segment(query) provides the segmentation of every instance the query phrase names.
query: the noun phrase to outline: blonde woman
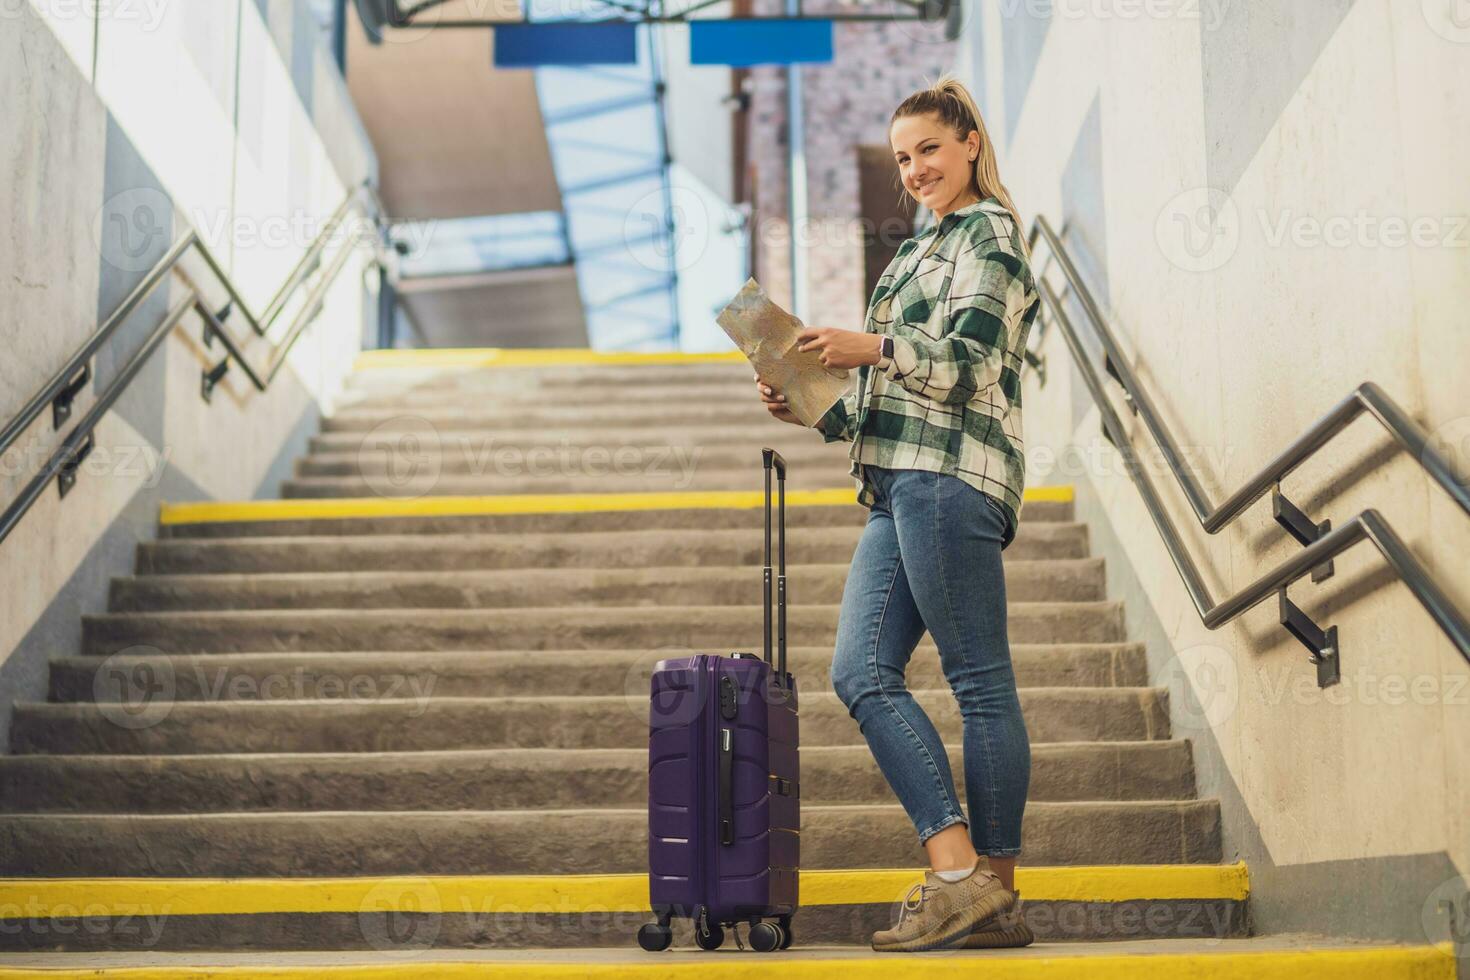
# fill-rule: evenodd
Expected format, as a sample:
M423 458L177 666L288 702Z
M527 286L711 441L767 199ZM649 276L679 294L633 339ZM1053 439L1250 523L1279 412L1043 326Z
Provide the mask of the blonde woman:
M857 723L887 781L912 821L931 868L908 895L893 927L873 934L875 951L916 951L944 947L1022 946L1033 940L1019 913L1014 877L1030 773L1030 746L1009 652L1002 551L1015 537L1024 480L1020 379L1027 336L1040 305L1016 208L998 176L995 150L971 95L959 81L947 76L902 102L893 115L888 134L903 189L935 215L932 227L903 243L873 291L863 331L816 327L801 334L801 350L817 351L826 366L858 369L858 384L817 423L827 441L848 440L861 501L870 511L846 581L832 666L833 687ZM944 743L905 685L905 667L927 628L963 718L963 755L968 819L960 805ZM760 395L774 418L799 424L778 391L756 378Z

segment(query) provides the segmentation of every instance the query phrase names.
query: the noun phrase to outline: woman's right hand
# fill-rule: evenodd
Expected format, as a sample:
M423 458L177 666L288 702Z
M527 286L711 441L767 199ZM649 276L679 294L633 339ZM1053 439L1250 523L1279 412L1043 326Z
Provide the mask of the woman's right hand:
M755 379L762 402L773 417L782 421L798 425L804 424L792 412L786 403L785 396L776 392L774 388L766 384L757 373Z

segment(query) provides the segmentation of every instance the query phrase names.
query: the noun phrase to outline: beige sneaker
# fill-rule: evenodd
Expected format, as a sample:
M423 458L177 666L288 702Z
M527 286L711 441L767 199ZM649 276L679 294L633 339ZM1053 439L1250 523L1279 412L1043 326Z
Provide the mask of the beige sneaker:
M1014 907L1008 911L1000 913L988 920L981 920L956 948L1005 948L1026 946L1034 942L1034 935L1025 921L1019 890L1016 890Z
M968 876L956 882L947 882L932 871L926 872L925 880L909 891L899 912L898 921L891 929L877 931L871 938L874 951L913 952L951 946L968 936L975 925L1010 910L1015 905L1015 894L1002 887L999 879L984 862L978 861Z

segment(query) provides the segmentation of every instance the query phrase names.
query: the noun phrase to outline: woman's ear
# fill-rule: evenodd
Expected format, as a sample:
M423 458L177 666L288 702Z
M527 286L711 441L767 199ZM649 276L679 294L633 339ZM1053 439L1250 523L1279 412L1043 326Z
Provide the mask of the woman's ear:
M971 130L967 137L967 144L968 158L972 163L978 159L980 143L978 130Z

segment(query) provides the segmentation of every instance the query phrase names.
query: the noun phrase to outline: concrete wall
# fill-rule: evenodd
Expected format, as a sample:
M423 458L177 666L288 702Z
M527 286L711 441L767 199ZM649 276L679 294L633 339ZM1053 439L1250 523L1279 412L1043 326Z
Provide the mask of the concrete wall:
M189 225L195 227L237 283L251 309L261 311L349 188L373 173L376 163L323 41L301 3L247 0L142 1L124 4L18 3L0 16L0 313L0 418L9 419L57 371ZM236 368L206 405L199 395L201 370L221 355L201 343L200 323L192 316L167 340L96 430L97 446L65 500L50 486L0 551L0 738L15 700L45 697L48 658L77 652L81 615L104 610L109 577L132 572L134 544L153 536L161 500L272 496L373 325L374 298L365 292L371 249L345 234L328 250L351 249L349 263L268 393L258 394ZM94 379L77 401L76 415L86 411L183 291L177 278L134 314L95 359ZM7 506L60 442L47 412L6 455L0 470L0 497ZM218 307L225 301L196 260L186 265ZM270 345L253 338L246 355L263 364ZM254 337L238 315L229 322L238 338ZM279 336L297 309L289 306L271 336Z
M1470 188L1462 165L1470 145L1470 29L1451 1L1332 0L1285 4L1270 0L1168 0L1136 4L1062 0L979 5L960 42L993 134L1006 134L1001 171L1025 218L1043 212L1062 228L1146 385L1216 504L1364 380L1377 381L1436 436L1464 473L1470 473L1470 335L1463 310L1470 291ZM1042 335L1049 381L1030 375L1025 392L1031 483L1074 483L1098 553L1108 558L1111 595L1126 600L1133 634L1148 641L1156 683L1169 685L1176 731L1194 740L1202 793L1222 799L1229 859L1249 862L1258 932L1306 930L1417 941L1446 939L1452 910L1464 927L1470 904L1470 669L1369 545L1339 557L1333 579L1291 587L1293 601L1341 634L1343 683L1321 692L1303 648L1279 626L1273 600L1213 633L1203 627L1116 453L1100 439L1096 413L1055 331ZM1315 518L1341 523L1377 507L1462 606L1470 607L1470 522L1370 420L1360 420L1284 484L1285 493ZM1204 533L1167 469L1144 456L1217 601L1301 550L1272 520L1268 499L1213 537ZM1140 425L1134 445L1153 447Z

